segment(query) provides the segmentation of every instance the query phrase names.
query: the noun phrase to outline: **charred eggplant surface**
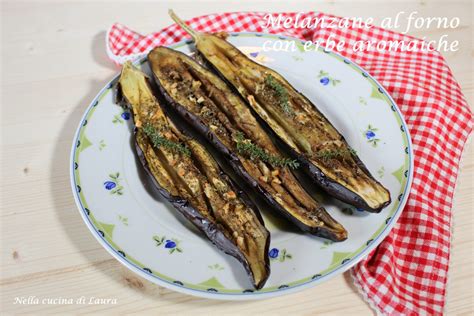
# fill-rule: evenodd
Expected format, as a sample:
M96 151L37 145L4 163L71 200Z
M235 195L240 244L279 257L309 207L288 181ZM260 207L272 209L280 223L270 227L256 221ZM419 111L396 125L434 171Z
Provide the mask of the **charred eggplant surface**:
M180 115L206 137L217 150L226 156L234 171L244 179L247 185L251 187L278 212L304 231L337 241L347 239L347 231L329 215L323 207L308 194L294 176L290 169L298 167L298 162L282 156L244 102L217 76L183 53L164 47L157 47L148 54L148 61L160 90L169 104L175 108Z
M130 63L125 63L119 81L118 88L123 100L132 110L135 126L136 149L141 162L161 194L165 198L181 213L196 226L219 248L226 253L235 257L242 263L250 276L256 289L263 287L270 273L268 254L270 236L258 212L247 198L223 172L205 148L195 140L184 134L174 126L162 110L158 101L153 94L148 83L148 78Z
M224 39L222 34L216 35L200 33L193 30L178 18L170 11L172 18L186 30L194 39L196 49L213 68L234 87L252 109L280 139L288 150L314 182L320 186L331 195L354 206L373 212L379 212L391 202L389 191L372 176L355 152L347 143L344 138L311 101L301 94L278 73L253 61Z

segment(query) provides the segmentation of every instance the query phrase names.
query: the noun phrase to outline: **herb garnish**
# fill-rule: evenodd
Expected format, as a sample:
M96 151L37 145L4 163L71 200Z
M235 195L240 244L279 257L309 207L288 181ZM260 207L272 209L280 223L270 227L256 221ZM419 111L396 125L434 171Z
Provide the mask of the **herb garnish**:
M168 139L160 135L160 133L148 122L143 128L144 133L148 136L155 147L158 148L162 146L167 148L173 151L173 152L183 154L187 156L191 156L191 152L188 147L180 143L175 142Z
M276 96L279 100L280 105L285 113L288 115L290 115L294 114L293 111L290 106L287 90L270 74L268 74L265 78L264 82L268 86L273 90Z
M243 155L247 155L251 160L259 159L270 164L275 167L288 167L292 169L298 169L299 165L298 161L286 158L279 157L268 153L262 148L257 145L252 143L250 140L245 138L243 134L239 132L236 136L236 148L238 153Z
M350 158L351 156L356 154L355 150L351 148L347 149L343 149L325 150L321 150L315 154L316 158L323 160L323 162L327 162L333 159L341 159L345 160Z

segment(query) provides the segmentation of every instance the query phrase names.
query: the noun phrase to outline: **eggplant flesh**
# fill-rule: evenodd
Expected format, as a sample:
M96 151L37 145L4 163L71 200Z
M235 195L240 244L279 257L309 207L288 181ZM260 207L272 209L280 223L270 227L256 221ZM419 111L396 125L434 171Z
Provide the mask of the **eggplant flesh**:
M195 32L171 12L172 18L194 37L196 49L213 68L246 100L248 104L266 124L280 139L292 156L299 160L303 169L311 178L315 182L331 195L347 203L371 212L379 212L391 202L389 191L372 176L355 152L350 147L344 138L315 105L299 92L277 72L270 69L253 61L224 39L222 34L215 35Z
M307 193L290 170L291 162L281 155L269 137L240 97L234 94L224 81L183 53L164 47L157 47L149 53L148 60L157 84L168 103L189 123L205 136L218 151L226 156L234 171L278 212L304 231L336 241L341 241L347 239L347 231L327 213L325 209ZM254 151L261 152L259 157ZM243 148L252 151L246 152Z
M270 235L254 205L236 185L225 175L216 162L202 145L178 129L166 115L160 106L159 102L153 94L146 75L131 64L125 63L118 84L118 95L122 97L122 102L132 110L135 128L136 151L143 166L162 196L199 229L221 250L239 260L247 271L256 290L262 288L269 276L270 270L268 255Z

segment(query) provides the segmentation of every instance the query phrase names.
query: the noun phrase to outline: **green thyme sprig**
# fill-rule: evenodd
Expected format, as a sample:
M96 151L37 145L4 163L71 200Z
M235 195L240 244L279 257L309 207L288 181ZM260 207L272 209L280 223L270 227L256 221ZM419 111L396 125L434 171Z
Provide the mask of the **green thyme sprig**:
M315 156L320 159L324 162L327 162L333 159L341 159L345 160L350 158L351 156L356 154L355 150L351 148L347 148L349 149L343 149L325 150L321 150L316 153Z
M244 135L239 132L236 136L236 149L239 154L248 156L251 160L259 159L270 164L274 167L288 167L292 169L298 169L299 165L298 161L286 158L279 157L268 153L262 148L257 145L252 143L249 139L245 139Z
M270 87L274 92L276 96L279 100L279 103L283 110L287 115L293 115L294 113L290 105L289 100L288 93L286 89L270 74L266 76L264 81L266 85Z
M176 153L182 154L186 156L190 156L191 152L188 147L180 143L175 142L168 139L160 135L160 134L149 122L143 128L144 133L149 137L154 147L158 148L162 146L167 148Z

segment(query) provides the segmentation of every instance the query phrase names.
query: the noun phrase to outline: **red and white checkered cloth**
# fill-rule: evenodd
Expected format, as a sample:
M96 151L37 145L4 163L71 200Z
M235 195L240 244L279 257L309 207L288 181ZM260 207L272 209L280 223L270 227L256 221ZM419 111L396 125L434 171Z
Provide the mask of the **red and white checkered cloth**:
M346 45L346 50L341 53L364 68L387 89L403 113L411 133L415 158L413 186L406 207L394 228L381 244L352 270L355 283L370 304L381 314L442 314L445 305L447 278L450 255L453 195L464 145L473 127L472 114L458 84L440 53L436 52L354 52L349 48L353 45ZM193 29L207 32L226 31L231 32L250 31L283 34L306 40L327 40L331 33L336 41L343 40L349 44L359 40L410 40L414 38L377 27L340 29L268 28L263 28L263 18L266 13L246 13L215 14L197 17L187 21ZM113 24L107 35L107 52L112 60L119 64L128 59L143 55L155 46L171 44L189 36L175 24L155 33L143 36L119 24ZM307 12L299 18L330 17L321 13ZM288 17L295 17L296 13L286 13Z

